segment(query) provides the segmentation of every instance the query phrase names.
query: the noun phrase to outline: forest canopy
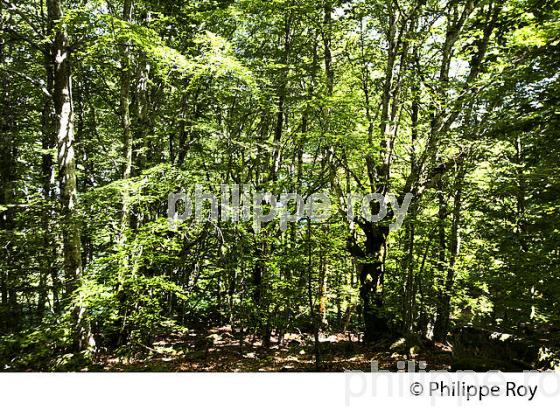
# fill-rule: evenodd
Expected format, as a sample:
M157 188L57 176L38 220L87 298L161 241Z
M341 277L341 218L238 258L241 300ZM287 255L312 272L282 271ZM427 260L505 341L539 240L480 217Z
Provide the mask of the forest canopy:
M0 0L0 362L2 370L126 369L125 364L168 370L290 369L337 370L363 366L380 351L388 361L423 356L435 367L554 368L560 358L560 2L553 0L165 0ZM305 201L322 192L328 197L329 218L297 217L286 225L274 220L255 227L252 220L192 219L175 226L167 220L170 194L200 190L220 196L222 184L275 195L297 193ZM409 198L399 229L392 229L402 209L390 204L382 221L351 212L353 195L394 198L399 207ZM213 367L211 358L233 357L232 367ZM283 207L297 213L297 202L284 198ZM473 360L472 345L487 346L486 356L478 350ZM371 200L369 215L383 211ZM333 358L342 351L346 358L341 366ZM278 366L269 363L274 355L283 357Z

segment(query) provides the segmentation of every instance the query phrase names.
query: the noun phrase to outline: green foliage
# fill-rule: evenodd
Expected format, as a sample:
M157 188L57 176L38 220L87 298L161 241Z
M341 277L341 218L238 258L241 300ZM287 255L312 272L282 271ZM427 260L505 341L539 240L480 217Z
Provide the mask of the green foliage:
M368 311L385 332L412 333L431 338L438 327L445 334L467 325L518 334L551 332L560 325L560 244L559 103L560 40L559 11L549 2L522 0L470 2L410 1L392 1L236 0L183 2L134 0L131 18L123 17L123 2L63 2L63 19L51 22L43 1L30 0L12 10L0 10L0 264L0 359L5 370L76 370L117 353L131 357L140 352L154 354L154 344L167 336L184 337L187 329L202 333L211 327L229 325L236 337L259 336L266 345L288 333L368 332ZM323 222L296 221L283 232L275 221L256 233L250 222L189 221L173 229L166 220L168 193L202 188L217 193L221 184L244 184L271 193L299 192L305 199L315 192L329 191L333 217ZM68 36L67 55L71 68L78 199L70 219L60 197L64 187L57 128L60 124L55 112L53 40L62 33ZM402 196L408 191L416 195L402 228L384 237L383 230L395 215L376 225L346 218L346 194L380 192ZM63 245L70 226L80 228L82 276L70 278L64 265L69 251ZM549 366L557 365L555 349L540 352Z

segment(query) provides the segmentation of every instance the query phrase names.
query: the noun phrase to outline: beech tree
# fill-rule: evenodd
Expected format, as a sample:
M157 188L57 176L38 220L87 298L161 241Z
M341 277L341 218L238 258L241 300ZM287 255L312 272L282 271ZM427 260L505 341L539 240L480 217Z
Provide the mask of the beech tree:
M507 334L536 354L516 360L534 369L554 366L560 290L558 279L559 146L557 142L559 45L558 9L553 2L533 0L228 0L183 2L140 0L0 0L0 357L3 369L102 369L117 361L131 363L143 356L169 355L189 363L205 363L231 346L262 368L263 355L297 357L302 367L321 371L337 368L336 347L346 355L370 359L376 349L391 356L403 337L402 357L417 357L419 349L438 365L429 352L454 348L454 365L461 366L461 338L470 337L492 344L488 331ZM287 210L293 219L258 223L243 213L232 219L222 185L232 194L267 193L251 205L265 216L275 207ZM168 220L169 194L200 192L206 195L203 208L192 209L192 219L175 225ZM300 207L322 192L330 199L329 218L313 218ZM178 215L185 211L185 203L176 202ZM217 197L214 219L210 193ZM510 369L505 359L495 366ZM282 195L297 192L301 200Z

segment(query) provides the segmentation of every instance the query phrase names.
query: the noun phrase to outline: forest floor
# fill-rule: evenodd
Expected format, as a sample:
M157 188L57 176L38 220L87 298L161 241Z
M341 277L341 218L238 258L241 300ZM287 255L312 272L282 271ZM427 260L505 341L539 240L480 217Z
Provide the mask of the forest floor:
M150 347L144 346L145 352L123 357L111 355L99 355L94 366L86 370L101 371L136 371L187 372L191 371L204 372L244 372L317 371L315 360L315 346L313 336L308 334L285 334L281 343L273 336L269 347L264 346L261 340L250 335L243 338L233 336L230 327L211 328L206 334L193 333L178 334L157 341ZM320 352L321 364L320 371L337 372L348 370L371 371L372 361L376 361L379 369L397 371L397 362L406 360L425 361L427 370L442 370L450 368L452 360L450 347L445 345L435 346L415 345L412 350L406 348L404 340L399 338L383 340L375 344L367 346L360 342L357 334L340 333L330 335L320 334Z

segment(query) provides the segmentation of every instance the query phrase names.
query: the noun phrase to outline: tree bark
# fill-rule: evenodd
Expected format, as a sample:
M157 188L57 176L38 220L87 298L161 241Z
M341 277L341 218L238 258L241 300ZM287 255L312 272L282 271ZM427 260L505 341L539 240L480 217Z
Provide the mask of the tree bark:
M460 242L459 231L461 220L462 198L463 184L465 176L465 169L460 163L456 178L454 188L454 196L450 237L449 242L449 259L446 266L444 260L440 260L440 264L439 269L446 272L443 288L438 296L437 316L434 326L434 339L437 341L445 341L449 330L451 306L451 295L453 286L455 279L455 265L457 257L459 253L459 246ZM440 243L440 258L446 253L442 250L441 246L445 246L445 237L443 237L443 243ZM440 242L442 241L440 230Z
M14 184L17 178L16 167L18 155L13 130L14 126L10 108L11 102L9 86L9 79L0 72L0 198L0 238L2 242L0 249L0 259L3 263L0 267L0 291L1 295L0 318L0 330L10 331L17 327L19 320L19 310L16 289L16 269L13 265L16 260L14 253L14 246L11 237L15 228L14 189ZM5 62L7 53L4 41L4 36L0 36L0 65ZM0 32L9 23L3 20L4 14L0 12Z
M74 124L71 66L70 59L71 49L68 37L63 27L59 26L55 33L52 55L54 67L53 99L57 121L56 127L60 192L63 241L63 249L66 297L70 299L77 288L82 275L81 246L80 228L77 216L77 195ZM74 350L79 351L86 347L89 337L89 326L84 317L85 312L83 306L75 306L73 310L73 317L76 326L74 346ZM63 18L62 0L47 0L49 22L54 26Z
M56 123L56 118L52 98L45 95L43 103L41 132L42 134L42 183L43 207L41 219L43 233L42 233L44 261L40 275L39 294L37 313L39 320L43 318L48 292L48 288L47 283L50 276L52 283L52 289L53 309L56 313L59 308L59 278L54 265L56 260L56 245L53 239L52 230L53 208L55 176L54 161L52 151L55 146L56 131L55 127ZM44 60L44 65L47 79L46 84L46 89L53 94L54 74L52 62L51 50L45 50ZM52 27L48 27L48 32L52 32Z
M358 276L360 287L359 292L362 305L362 312L364 323L364 341L367 343L377 340L389 331L389 324L384 310L383 299L384 262L387 238L389 231L388 227L365 221L360 221L359 223L366 236L365 244L361 247L352 239L348 245L350 253L358 259Z
M121 238L121 242L125 243L126 232L130 224L130 218L129 189L126 181L132 176L132 162L133 152L132 129L130 113L130 89L131 75L130 52L130 47L126 44L121 48L121 70L120 79L121 83L120 98L120 103L121 121L123 136L123 156L124 160L123 179L126 182L123 188L122 201ZM124 0L122 19L129 23L132 18L132 0Z
M271 173L271 180L276 182L280 168L281 160L281 144L285 115L285 104L287 91L289 67L288 66L291 43L291 28L292 18L290 13L285 14L284 31L284 37L283 41L284 47L281 60L282 68L280 83L278 91L277 119L274 131L273 147Z

